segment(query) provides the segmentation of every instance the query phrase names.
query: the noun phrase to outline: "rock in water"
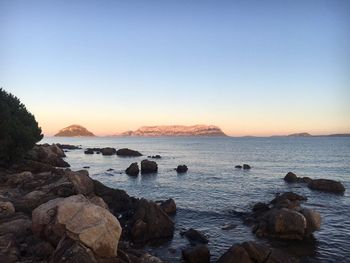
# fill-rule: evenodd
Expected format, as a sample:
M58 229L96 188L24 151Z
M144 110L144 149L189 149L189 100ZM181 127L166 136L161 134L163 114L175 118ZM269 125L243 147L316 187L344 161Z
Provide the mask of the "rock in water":
M71 125L69 126L64 128L59 131L55 136L62 137L73 137L90 136L96 136L91 132L87 130L87 129L82 126L78 125Z
M247 169L245 170L251 169L251 166L247 164L243 164L243 169Z
M297 177L294 173L290 172L288 172L284 178L285 181L289 183L293 183L297 182Z
M147 160L147 159L143 160L142 159L141 166L141 173L143 174L152 173L156 173L158 171L158 167L156 162Z
M193 244L201 243L203 244L207 244L209 241L205 235L198 231L192 228L191 228L186 231L179 233L184 236Z
M187 249L182 250L182 256L185 262L188 263L209 263L210 261L210 252L207 246L205 245L198 245L194 247L185 248Z
M185 165L178 165L176 169L177 173L186 173L188 171L188 167Z
M327 179L313 179L308 185L308 186L310 189L322 191L334 193L341 193L345 192L345 188L341 182Z
M108 156L116 154L116 150L114 148L106 147L107 148L102 148L101 151L102 155Z
M94 151L91 149L87 149L83 152L86 154L94 154Z
M137 162L133 163L125 170L125 171L127 175L133 176L137 176L139 173L139 167Z
M122 149L117 150L116 154L119 156L126 157L138 157L143 155L140 152L126 148L122 148Z
M176 212L176 205L175 201L171 198L170 199L160 202L160 208L166 213L170 215L175 214Z

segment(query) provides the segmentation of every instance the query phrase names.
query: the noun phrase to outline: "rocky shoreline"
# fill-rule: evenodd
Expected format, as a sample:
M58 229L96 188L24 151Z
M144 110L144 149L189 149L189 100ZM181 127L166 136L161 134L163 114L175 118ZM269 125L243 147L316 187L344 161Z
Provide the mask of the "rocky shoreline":
M150 254L142 249L148 243L163 243L173 237L175 228L172 215L176 213L176 202L172 199L157 202L132 197L122 190L110 188L91 178L86 170L70 171L68 162L64 161L65 153L61 148L74 149L72 146L46 145L34 146L22 162L7 168L0 168L0 262L147 262L163 262L160 258ZM294 193L288 192L279 195L269 203L256 203L251 212L243 216L244 223L250 226L257 237L284 240L302 241L311 237L313 232L321 228L321 215L316 211L304 208L300 205L307 199ZM241 244L235 244L217 260L222 263L231 262L298 262L298 258L276 249L249 240ZM210 262L210 252L207 245L209 239L194 229L189 229L182 234L189 240L191 245L182 251L182 259L178 258L173 262ZM157 172L157 164L152 161L141 163L141 172ZM140 156L140 153L124 148L119 156ZM137 175L140 170L133 165L129 171L131 175ZM105 151L106 155L119 153L114 149ZM293 175L289 175L291 182L299 182ZM187 167L181 166L178 172L187 171ZM317 190L324 190L324 182L322 182ZM103 153L104 149L92 149L93 153L98 151Z

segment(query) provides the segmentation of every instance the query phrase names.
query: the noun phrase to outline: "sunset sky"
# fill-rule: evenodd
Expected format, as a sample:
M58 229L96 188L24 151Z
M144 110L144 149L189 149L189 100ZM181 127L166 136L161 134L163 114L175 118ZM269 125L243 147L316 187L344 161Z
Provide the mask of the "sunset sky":
M191 1L185 0L129 1L30 1L0 0L0 86L17 96L35 116L46 135L52 135L62 128L71 124L80 124L99 135L111 134L127 130L132 130L144 125L179 124L211 124L220 126L226 133L234 136L249 135L265 136L298 132L309 132L313 134L350 133L350 1L325 0L261 1Z

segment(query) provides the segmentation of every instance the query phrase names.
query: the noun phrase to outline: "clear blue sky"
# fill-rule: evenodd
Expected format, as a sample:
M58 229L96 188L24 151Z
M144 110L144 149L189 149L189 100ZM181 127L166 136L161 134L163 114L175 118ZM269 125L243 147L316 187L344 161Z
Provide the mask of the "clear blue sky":
M307 131L313 133L350 132L350 1L327 0L261 1L193 1L187 0L129 1L32 1L0 0L0 86L18 96L36 117L46 134L53 134L59 129L74 123L83 125L97 134L107 134L130 129L135 129L143 125L168 124L215 124L231 135L265 135Z

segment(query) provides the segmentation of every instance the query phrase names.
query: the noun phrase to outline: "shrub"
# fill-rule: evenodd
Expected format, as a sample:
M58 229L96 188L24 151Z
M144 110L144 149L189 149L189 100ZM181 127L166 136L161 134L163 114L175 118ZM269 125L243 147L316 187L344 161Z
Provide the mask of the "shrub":
M13 95L0 88L0 166L8 166L21 159L22 159L28 150L32 149L36 142L40 141L43 136L41 132L41 129L36 121L34 116L26 109L25 105L21 103L19 99Z

